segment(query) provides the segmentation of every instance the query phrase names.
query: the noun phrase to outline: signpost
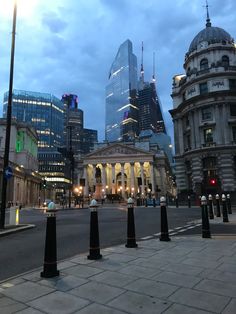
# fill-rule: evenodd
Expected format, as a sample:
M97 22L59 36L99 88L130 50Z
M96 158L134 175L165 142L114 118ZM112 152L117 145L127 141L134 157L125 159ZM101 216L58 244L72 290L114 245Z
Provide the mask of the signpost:
M9 166L5 169L4 174L4 175L7 180L11 178L13 176L13 172L11 167Z

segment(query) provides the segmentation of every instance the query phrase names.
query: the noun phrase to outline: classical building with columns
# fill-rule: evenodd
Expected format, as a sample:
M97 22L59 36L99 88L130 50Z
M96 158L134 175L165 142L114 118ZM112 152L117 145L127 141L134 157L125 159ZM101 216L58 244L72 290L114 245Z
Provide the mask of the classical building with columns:
M173 80L173 86L172 95L174 108L170 111L174 124L176 175L177 186L179 194L195 193L196 195L221 193L226 192L236 197L236 47L231 35L221 28L212 26L210 20L208 10L207 13L206 27L196 35L192 41L186 54L184 64L185 74L181 75L176 75Z
M147 143L142 148L138 147L135 147L135 143L124 143L116 142L114 143L103 143L101 148L96 149L91 153L85 156L79 181L82 179L85 184L84 189L84 196L93 196L96 192L96 187L100 185L100 195L96 195L97 198L101 198L105 195L117 194L122 196L124 199L131 195L136 196L137 194L144 198L148 194L157 197L161 195L174 195L175 193L171 171L167 157L162 150L154 149ZM101 174L101 179L98 184L96 176L97 168Z

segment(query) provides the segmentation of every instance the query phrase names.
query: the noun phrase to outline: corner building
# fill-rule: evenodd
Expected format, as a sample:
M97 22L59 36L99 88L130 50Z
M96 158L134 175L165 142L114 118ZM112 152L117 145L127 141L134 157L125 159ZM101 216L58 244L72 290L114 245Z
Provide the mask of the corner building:
M221 28L212 26L208 12L207 13L206 27L200 31L192 41L186 54L184 64L185 74L181 75L176 75L173 79L173 87L172 91L173 105L173 109L169 111L172 116L174 124L176 175L178 194L186 194L193 193L197 196L204 194L229 193L236 199L236 50L234 41L230 34Z

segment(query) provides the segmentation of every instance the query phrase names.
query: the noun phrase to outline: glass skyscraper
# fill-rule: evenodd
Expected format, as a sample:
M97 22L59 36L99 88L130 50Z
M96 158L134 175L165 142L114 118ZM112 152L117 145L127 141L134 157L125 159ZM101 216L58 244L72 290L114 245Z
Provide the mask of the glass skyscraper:
M116 56L111 66L108 83L106 87L106 117L105 138L108 142L119 141L129 141L134 139L138 133L138 118L137 95L137 57L133 54L132 47L132 43L130 40L126 40L119 48Z
M43 93L20 90L13 90L12 113L12 118L21 121L28 123L35 128L39 138L38 143L38 149L42 148L59 147L63 145L64 114L64 106L62 102L56 97L51 94L47 93ZM8 95L7 91L4 95L3 112L3 117L6 117L7 109Z

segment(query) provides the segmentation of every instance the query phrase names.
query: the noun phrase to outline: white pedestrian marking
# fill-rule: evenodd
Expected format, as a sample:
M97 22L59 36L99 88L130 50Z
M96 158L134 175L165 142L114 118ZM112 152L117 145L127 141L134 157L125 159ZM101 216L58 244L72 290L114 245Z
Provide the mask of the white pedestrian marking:
M152 238L154 236L148 236L140 238L143 240L147 240Z

